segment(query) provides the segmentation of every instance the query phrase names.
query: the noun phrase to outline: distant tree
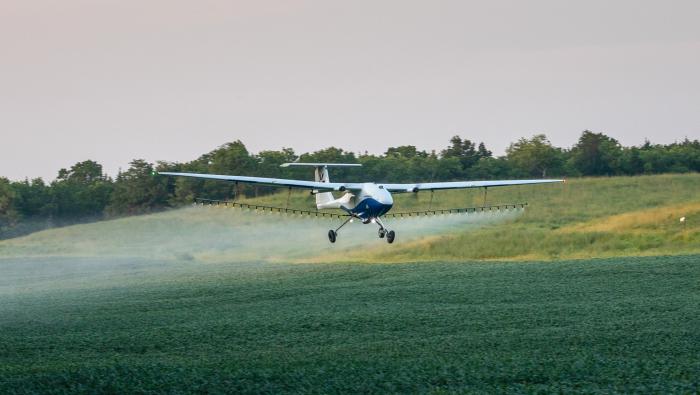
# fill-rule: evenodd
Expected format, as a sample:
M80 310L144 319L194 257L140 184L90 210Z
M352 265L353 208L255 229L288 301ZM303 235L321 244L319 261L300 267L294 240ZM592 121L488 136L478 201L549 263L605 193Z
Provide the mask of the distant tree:
M467 178L477 180L502 179L506 179L511 177L513 172L512 165L505 157L493 158L495 157L486 157L480 159L469 171Z
M479 158L488 158L492 157L492 152L486 148L485 144L482 142L480 142L477 150Z
M15 194L10 182L8 179L0 177L0 238L15 225L19 219L19 216L15 209L13 204L14 202Z
M16 209L24 218L39 217L49 217L56 211L52 201L52 191L50 186L46 185L42 178L37 178L31 181L26 180L19 182L14 182L12 186L16 194Z
M128 170L119 174L115 182L115 185L107 211L111 215L137 214L144 213L159 209L167 206L169 198L167 185L168 181L166 177L161 177L155 176L154 169L152 165L144 160L138 159L132 161Z
M561 167L562 161L561 150L552 146L550 142L544 134L539 134L534 136L530 139L522 138L516 142L510 144L506 151L508 160L514 169L526 176L546 177L553 170L557 171Z
M345 151L343 149L334 147L328 147L328 148L313 152L314 153L306 153L301 155L299 159L300 162L311 162L334 163L357 163L357 159L353 152Z
M424 158L428 156L428 153L424 151L418 151L416 147L412 145L403 145L405 146L393 147L388 148L384 155L387 157L401 157L405 158L424 157Z
M102 166L97 162L90 160L85 160L87 161L79 162L72 166L70 170L62 169L59 170L58 179L60 180L71 181L80 184L88 185L96 181L100 181L104 179L104 176L102 172Z
M280 165L296 161L298 157L291 148L284 148L280 151L262 151L253 157L256 159L256 166L255 175L265 177L274 177L283 178L289 174L289 168L281 168Z
M644 173L644 161L640 153L641 152L640 148L634 147L627 148L622 148L619 163L619 168L621 173L628 175L635 175Z
M256 160L249 152L246 147L239 139L225 144L191 162L186 163L181 166L182 171L189 172L220 174L229 174L254 176L256 169ZM254 195L255 187L242 184L238 186L232 183L228 183L212 180L183 179L176 180L175 199L181 201L190 201L195 197L218 199L227 199L232 197L236 191L248 195Z
M478 162L481 157L491 157L491 151L487 150L484 144L480 143L478 147L471 140L463 139L459 136L453 136L450 141L450 146L441 152L441 158L459 158L463 170L467 170Z
M51 214L55 215L62 219L71 221L91 217L101 216L109 201L112 190L111 180L102 173L102 166L94 161L88 160L74 164L69 170L61 169L56 180L51 185ZM40 185L35 186L38 190Z
M616 174L619 170L619 161L621 153L621 147L618 141L601 133L596 133L586 130L582 134L577 143L571 150L571 161L573 165L581 174L586 176L597 175L611 175Z
M280 167L281 164L294 162L298 158L293 149L289 148L284 148L280 151L263 151L254 156L255 162L255 169L253 172L255 176L275 178L294 178L294 169L289 167ZM274 187L258 187L258 193L272 193L279 190ZM309 177L308 173L305 177Z
M439 158L437 167L434 178L435 181L451 181L462 180L466 177L461 164L458 158Z

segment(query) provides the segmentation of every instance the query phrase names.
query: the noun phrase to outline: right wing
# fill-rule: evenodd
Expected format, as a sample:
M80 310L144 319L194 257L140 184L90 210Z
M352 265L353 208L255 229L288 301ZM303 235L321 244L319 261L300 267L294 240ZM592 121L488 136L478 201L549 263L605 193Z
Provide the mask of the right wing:
M292 187L296 188L320 190L331 191L344 191L348 189L352 190L361 189L361 184L349 183L326 183L322 182L299 180L241 176L191 173L167 172L158 172L158 174L172 176L190 177L191 178L216 180L238 182L281 187Z
M535 179L533 180L505 180L483 181L467 181L445 182L413 183L415 184L381 184L388 190L392 192L417 192L423 190L433 190L456 189L490 187L537 184L550 183L555 183L564 182L564 180L554 179Z

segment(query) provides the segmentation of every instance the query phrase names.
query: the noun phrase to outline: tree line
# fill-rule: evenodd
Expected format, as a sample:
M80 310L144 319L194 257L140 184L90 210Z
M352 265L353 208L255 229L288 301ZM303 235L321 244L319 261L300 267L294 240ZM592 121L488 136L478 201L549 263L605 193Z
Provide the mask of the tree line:
M211 181L154 176L155 171L174 171L284 178L310 178L309 169L281 168L280 164L292 161L362 163L362 171L341 168L332 170L331 179L353 182L372 180L378 182L415 182L520 178L599 176L700 172L700 140L687 140L665 145L646 142L640 146L623 147L617 140L607 135L585 130L574 146L568 149L553 146L544 133L521 139L509 145L504 156L495 157L483 144L458 136L453 137L446 148L438 152L428 152L409 145L390 147L382 155L358 154L333 147L310 153L297 154L290 148L250 153L241 141L230 142L187 163L159 162L153 164L141 159L133 160L127 170L121 172L114 178L107 176L99 163L89 160L77 163L69 169L60 169L55 180L48 184L40 178L13 182L0 176L0 238L12 237L45 228L120 216L144 213L189 203L196 197L227 199L235 194L251 197L272 193L275 188Z

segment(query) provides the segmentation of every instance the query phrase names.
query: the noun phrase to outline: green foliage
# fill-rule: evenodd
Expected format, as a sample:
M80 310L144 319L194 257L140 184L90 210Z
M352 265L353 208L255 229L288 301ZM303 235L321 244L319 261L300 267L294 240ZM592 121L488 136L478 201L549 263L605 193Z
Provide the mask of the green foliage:
M40 177L31 181L27 180L11 184L17 196L15 207L20 214L24 217L47 216L52 215L56 213L56 209L52 194L52 188L46 184Z
M168 201L167 184L167 180L160 177L155 176L154 169L152 165L143 160L135 160L130 163L130 168L125 172L119 174L114 184L114 191L111 196L111 200L106 209L108 213L113 215L126 214L137 214L149 212L155 209L166 207Z
M14 208L13 201L15 198L15 193L8 179L0 177L0 234L9 229L14 225L18 218L18 215Z
M699 256L634 258L582 261L511 263L332 264L299 265L248 263L209 265L140 259L58 259L1 261L0 348L0 392L9 394L48 393L516 393L698 393L700 374L697 307L700 302L697 286L700 270ZM7 286L17 286L18 292L7 292Z
M297 160L307 162L362 163L363 169L341 168L331 169L331 179L350 182L418 182L517 178L524 177L597 176L700 172L700 140L687 140L667 145L654 145L648 142L639 147L621 147L616 140L601 133L584 131L576 145L570 150L553 147L544 134L521 139L509 146L506 157L494 157L484 144L454 136L449 146L439 153L422 151L411 145L391 147L382 155L359 155L334 147L299 155L290 148L253 154L238 140L223 145L190 162L182 163L158 162L154 167L159 171L172 171L305 179L313 177L307 168L279 168L280 164ZM147 178L145 173L155 165L139 161L137 166L114 180L102 174L102 167L99 163L89 160L59 171L58 178L48 186L40 179L11 182L12 197L0 234L1 239L47 227L99 219L105 216L127 215L189 204L194 198L229 199L235 197L260 197L277 192L276 188L182 178L158 181Z
M572 148L570 160L575 168L584 176L601 175L613 175L619 167L619 159L622 149L618 141L601 133L596 133L586 130L581 136L577 144Z
M477 147L471 140L463 139L459 136L454 136L450 141L451 145L441 153L442 157L447 158L455 158L459 159L463 169L466 170L472 167L482 158L491 157L491 151L487 150L484 144L480 143Z
M102 173L102 166L96 162L90 160L74 164L69 170L60 169L57 180L52 183L50 196L52 201L51 213L60 218L100 217L104 212L112 193L113 185L110 179ZM30 192L33 188L33 197L36 198L41 192L41 181L31 186Z
M506 151L507 155L507 159L512 165L514 169L525 176L530 176L546 178L548 175L561 174L561 167L563 163L563 154L561 149L553 147L552 145L544 134L539 134L534 136L530 139L522 138L515 143L511 144Z

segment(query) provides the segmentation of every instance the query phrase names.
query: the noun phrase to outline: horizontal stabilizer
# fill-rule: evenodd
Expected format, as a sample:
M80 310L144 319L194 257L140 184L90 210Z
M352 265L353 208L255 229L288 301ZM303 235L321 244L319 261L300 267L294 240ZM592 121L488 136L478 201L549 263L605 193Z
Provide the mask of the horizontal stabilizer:
M360 167L363 165L359 164L336 163L309 163L293 162L291 163L285 163L279 166L281 167L298 166L319 167Z

